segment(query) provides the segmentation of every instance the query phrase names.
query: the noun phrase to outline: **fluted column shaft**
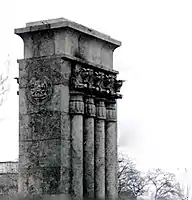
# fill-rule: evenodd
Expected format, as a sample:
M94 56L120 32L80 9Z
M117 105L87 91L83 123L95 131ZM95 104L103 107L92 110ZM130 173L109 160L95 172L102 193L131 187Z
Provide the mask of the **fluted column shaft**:
M105 104L103 99L98 99L96 105L96 111L95 130L95 198L98 199L104 199L105 197L105 127L106 111Z
M82 199L83 197L83 122L84 106L83 97L81 93L71 93L70 101L70 105L71 125L71 194L73 198L78 199Z
M106 180L105 178L106 188L106 199L117 199L117 126L116 101L114 100L115 101L110 101L106 102L106 115L105 134L105 171L106 175L105 173Z
M94 123L95 111L94 98L87 96L85 99L85 109L84 128L84 181L83 185L84 189L84 197L94 198Z

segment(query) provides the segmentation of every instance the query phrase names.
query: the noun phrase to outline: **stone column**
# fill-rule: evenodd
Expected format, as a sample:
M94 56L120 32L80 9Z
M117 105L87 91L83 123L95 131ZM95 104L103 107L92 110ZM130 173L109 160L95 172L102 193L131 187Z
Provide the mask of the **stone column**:
M105 103L103 99L97 99L96 107L96 111L95 130L95 198L97 199L101 199L105 198L105 126L106 112Z
M110 101L106 102L106 115L105 134L105 178L106 176L105 180L106 198L109 199L117 199L117 122L116 105L116 101L114 100L115 101Z
M85 110L84 129L84 184L83 182L84 188L84 197L94 198L94 126L95 108L94 99L95 98L87 96L85 100Z
M83 122L84 106L83 97L82 93L75 92L70 94L70 105L71 125L71 194L73 198L82 199L83 197Z

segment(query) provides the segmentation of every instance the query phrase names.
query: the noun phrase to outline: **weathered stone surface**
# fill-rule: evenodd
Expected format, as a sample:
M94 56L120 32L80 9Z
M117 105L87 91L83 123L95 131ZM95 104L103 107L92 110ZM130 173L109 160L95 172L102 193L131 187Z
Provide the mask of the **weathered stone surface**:
M39 168L38 170L32 169L28 169L30 170L25 170L19 171L19 177L18 192L23 195L25 196L27 195L42 194L42 188L40 186L43 181L42 174Z
M105 121L100 119L98 120L96 120L95 125L95 197L99 199L101 198L101 199L105 198Z
M83 182L84 192L84 197L93 198L94 198L94 127L94 119L96 111L93 97L89 97L88 95L85 100L85 109L84 128L84 139L83 143L84 147L83 155L84 159L84 178Z
M117 116L116 105L116 101L110 101L106 103L106 116L105 135L105 173L106 180L105 178L106 186L106 198L114 200L117 199L118 194L117 193Z
M84 108L83 97L82 95L78 93L73 93L75 94L71 94L70 104L71 124L71 176L72 174L71 181L71 195L75 198L82 199L83 197L83 118Z
M30 115L28 114L23 115L21 114L19 115L20 119L20 129L19 136L20 134L19 140L22 141L40 140L51 139L57 139L61 138L61 112L49 111L44 111L46 110L43 111L38 113L34 113Z
M25 141L27 140L31 140L33 139L33 135L31 129L29 128L30 116L26 114L19 114L19 142Z
M28 44L26 45L24 45L24 52L25 58L38 57L52 55L54 54L54 33L51 31L42 31L40 32L35 32L32 34L29 35L32 37L23 37L24 43Z
M106 122L106 134L105 141L106 139L105 145L106 143L105 150L105 162L106 168L105 172L106 190L106 198L109 199L116 199L117 197L117 156L117 133L116 122Z
M61 139L62 139L67 142L71 142L70 129L71 131L70 117L69 113L66 113L62 112L61 115Z
M25 58L31 58L43 56L48 56L58 54L66 54L71 56L78 57L93 63L102 65L107 68L113 68L113 52L121 43L104 34L98 32L94 30L83 26L74 22L67 20L62 20L57 22L55 21L47 21L45 25L39 22L31 23L34 24L39 24L35 26L27 26L26 28L16 29L15 33L21 36L24 41L24 54Z
M75 199L76 198L82 199L83 195L83 116L81 115L73 115L71 121L71 149L71 158L72 170L71 168L72 173L72 177L71 184L72 182L71 189L72 195Z
M103 100L98 100L96 106L96 111L95 130L95 198L102 199L106 198L105 197L105 128L106 110L105 105Z
M106 109L104 99L96 99L96 119L98 119L105 120L106 118Z
M80 115L84 114L84 105L82 93L78 93L79 92L75 93L71 93L69 106L71 116L72 115L76 115L80 114Z
M27 89L23 88L19 90L19 101L20 111L19 109L20 114L30 114L41 112L45 110L52 111L59 111L66 112L66 114L69 110L69 90L68 86L60 85L55 85L53 88L53 92L50 99L44 104L42 105L38 105L32 104L28 98L27 97Z
M60 187L59 191L63 194L70 194L71 180L71 167L67 166L66 168L64 165L62 165L60 171Z
M63 22L67 20L68 19L61 17L63 18L59 18L53 19L43 20L39 21L26 23L26 27L37 26L41 25L54 23Z
M94 100L94 97L88 96L85 98L85 117L90 118L91 117L95 117L96 111ZM91 124L90 126L92 127Z
M44 169L42 170L43 180L43 184L41 185L42 189L42 194L56 194L60 193L59 189L60 181L60 167L51 167L53 168L48 168L44 170Z
M61 116L61 169L60 188L60 192L65 194L69 194L71 179L70 175L71 171L71 142L70 125L71 127L70 121L70 117L68 114L64 113L62 113Z
M64 85L68 85L71 72L71 66L70 62L61 57L55 57L57 58L51 57L47 57L49 58L41 58L33 60L32 59L24 60L19 60L19 83L20 88L27 87L27 84L30 79L31 81L31 77L38 76L46 76L51 80L53 85L64 84Z
M56 85L54 88L54 93L53 93L51 101L47 104L47 109L50 110L60 111L68 113L69 111L69 88L68 86L60 85Z
M19 191L21 194L28 195L43 195L47 194L49 195L53 194L57 194L59 193L60 175L60 167L48 167L46 168L33 168L25 170L22 170L20 173L19 186Z
M1 173L0 176L0 196L4 196L7 195L11 196L16 194L18 189L18 173Z
M84 161L84 184L83 182L84 190L84 196L87 197L94 198L94 119L93 117L89 117L84 120L84 155L83 153Z
M51 140L36 141L24 142L20 142L20 148L19 163L20 161L19 167L22 168L28 168L41 167L45 167L60 166L61 162L61 158L60 154L61 148L61 141L58 139L53 139Z
M30 119L29 126L31 129L33 137L33 141L34 140L59 139L61 136L61 112L49 111L42 112L43 112L32 114L30 115Z

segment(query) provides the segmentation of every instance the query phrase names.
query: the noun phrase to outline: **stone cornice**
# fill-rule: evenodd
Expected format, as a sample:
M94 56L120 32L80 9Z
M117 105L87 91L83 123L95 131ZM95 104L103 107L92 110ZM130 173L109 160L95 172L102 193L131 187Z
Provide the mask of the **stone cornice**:
M47 59L57 59L70 60L72 64L71 68L72 67L71 82L70 86L72 91L82 92L86 95L95 95L98 97L110 98L115 99L122 98L122 95L118 94L120 93L120 89L124 81L122 80L117 80L117 76L118 72L114 70L107 68L104 67L100 65L94 65L94 64L81 59L63 54L59 54L61 55L48 56L36 58L22 59L18 60L18 63L26 62L29 61L29 62L40 61Z
M21 36L23 34L30 32L41 31L53 29L69 28L80 32L87 35L98 38L99 39L105 41L114 45L114 48L121 46L121 42L112 38L111 37L107 35L97 31L93 29L91 29L82 25L69 20L63 18L59 18L59 19L50 20L46 20L28 23L27 22L26 27L22 28L15 29L14 32L16 34Z
M78 58L74 56L72 56L65 54L57 54L59 55L48 56L44 56L32 58L22 59L17 59L17 63L20 63L28 61L36 61L46 59L67 59L71 61L73 61L80 64L84 64L85 68L86 66L92 68L97 68L103 71L112 73L116 74L120 73L118 71L104 67L103 65L97 65L91 62L83 60L83 59Z

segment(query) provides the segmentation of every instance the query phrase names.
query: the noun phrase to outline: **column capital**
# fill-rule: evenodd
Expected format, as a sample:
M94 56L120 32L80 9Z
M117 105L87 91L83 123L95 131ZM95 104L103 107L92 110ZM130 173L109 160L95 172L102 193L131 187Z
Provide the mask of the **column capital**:
M84 104L83 97L83 93L75 92L71 92L70 95L70 99L69 108L70 114L84 114Z
M106 121L116 122L117 120L117 113L116 104L116 100L110 100L106 102Z
M89 95L85 97L85 115L87 115L89 117L95 117L96 113L96 108L95 107L94 100L93 96Z
M97 98L96 101L96 118L101 119L106 119L106 110L105 103L105 99L101 98Z

